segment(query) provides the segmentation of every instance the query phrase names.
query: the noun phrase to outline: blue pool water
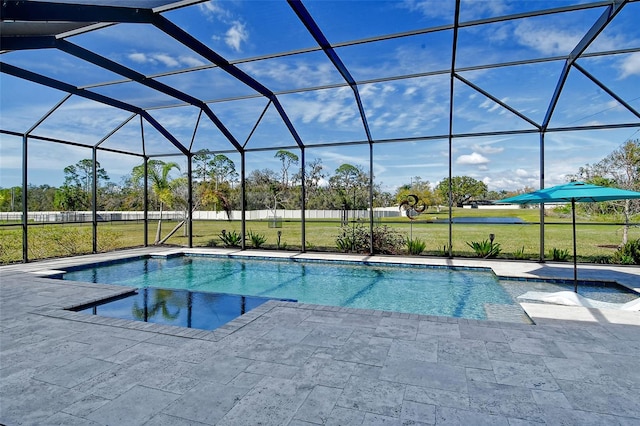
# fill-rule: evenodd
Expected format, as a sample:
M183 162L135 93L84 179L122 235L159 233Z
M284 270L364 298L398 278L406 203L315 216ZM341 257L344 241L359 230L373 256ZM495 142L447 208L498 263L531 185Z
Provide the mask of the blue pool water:
M485 305L506 305L516 308L520 308L493 273L485 270L464 270L441 268L375 265L371 264L276 260L261 260L237 258L200 256L182 256L171 258L150 258L67 272L63 279L89 282L117 284L141 288L183 289L193 291L232 294L261 297L294 299L300 302L326 305L477 319L486 319Z
M240 316L271 299L246 296L176 290L149 288L143 288L132 294L95 304L74 309L78 312L115 318L133 320L207 330L213 330Z

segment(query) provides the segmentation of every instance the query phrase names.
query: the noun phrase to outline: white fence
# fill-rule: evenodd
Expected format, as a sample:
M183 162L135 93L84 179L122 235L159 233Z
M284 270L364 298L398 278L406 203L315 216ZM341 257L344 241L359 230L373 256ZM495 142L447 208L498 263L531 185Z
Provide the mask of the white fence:
M28 221L49 223L58 222L92 222L92 211L77 211L75 212L28 212ZM369 216L369 209L362 210L305 210L305 218L313 220L330 219L362 219L367 220ZM271 209L246 211L246 220L273 220L274 216L283 220L301 220L301 210L289 210L279 209L274 213ZM98 211L98 221L140 221L144 219L144 211ZM221 211L194 211L192 220L227 220L226 212ZM393 207L373 208L374 219L386 217L398 217L404 214L399 208ZM22 221L22 212L0 212L0 221ZM162 218L168 220L183 220L185 216L185 211L163 211ZM520 205L479 205L477 209L520 209ZM159 211L148 211L148 220L158 220L160 216ZM231 214L231 220L241 220L241 211L235 209ZM466 209L472 206L465 206Z
M76 212L28 212L28 221L49 223L58 222L92 222L92 211L78 211ZM349 210L345 211L339 210L305 210L305 219L342 219L346 213L346 219L369 219L369 210ZM301 220L301 210L286 210L282 209L275 212L271 210L258 210L246 211L246 220L273 220L274 216L283 220ZM98 221L140 221L144 219L144 212L140 211L97 211ZM226 212L206 211L194 211L192 220L227 220ZM391 217L401 216L398 208L388 207L390 208L374 208L374 218ZM0 221L22 221L22 212L0 212ZM162 218L168 220L183 220L185 216L185 211L163 211ZM158 220L160 216L159 211L148 211L148 220ZM238 209L231 213L231 220L241 220L243 214Z

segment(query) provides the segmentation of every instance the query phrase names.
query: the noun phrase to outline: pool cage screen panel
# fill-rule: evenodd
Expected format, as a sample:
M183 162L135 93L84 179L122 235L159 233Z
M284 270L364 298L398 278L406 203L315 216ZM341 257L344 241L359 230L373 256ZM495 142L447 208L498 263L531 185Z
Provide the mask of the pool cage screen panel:
M242 191L241 234L245 235L247 155L254 158L282 149L294 151L299 156L302 177L313 150L331 151L333 147L358 147L359 157L369 175L369 207L373 206L373 184L376 177L375 145L392 144L411 155L412 145L447 140L447 156L443 169L450 179L454 172L454 141L476 138L506 138L521 134L537 140L540 188L545 186L545 147L550 135L597 130L608 131L640 128L637 94L597 69L597 61L635 58L640 52L639 37L618 47L606 41L632 23L640 8L638 1L547 4L538 2L520 2L520 10L502 14L474 8L472 3L457 0L444 3L441 11L419 25L405 26L409 20L389 14L389 23L380 23L372 3L334 3L290 1L273 9L272 21L255 22L256 31L265 31L261 56L224 55L193 25L183 25L199 11L204 14L211 7L200 1L127 0L123 1L20 2L8 0L2 3L2 78L16 78L67 94L49 109L17 130L2 128L2 134L22 138L22 188L27 193L30 140L87 147L95 161L100 151L139 157L143 163L169 155L183 155L187 164L189 213L193 207L192 157L202 151L227 153L239 157L239 184ZM46 126L71 98L109 106L123 115L113 128L88 141L78 135L59 137ZM547 23L556 29L569 28L574 36L557 51L535 44L515 55L508 47L474 57L474 39L488 40L511 27L530 28ZM129 26L159 37L143 41L150 45L166 39L184 62L172 61L168 57L115 54L94 42L102 32L111 34ZM597 91L603 105L615 104L616 114L608 113L605 121L572 120L565 105L569 96L578 96L585 84ZM69 68L55 73L33 60L40 55L63 58L113 77L103 82L75 77ZM282 50L281 43L270 30L276 22L296 37L291 50ZM368 24L349 32L343 21L356 8ZM505 93L501 81L524 77L522 95ZM114 134L136 126L139 143L117 143ZM23 261L28 261L27 197L23 197ZM419 42L425 52L404 62L396 54ZM525 101L532 88L542 88L547 101L533 106ZM303 178L301 202L301 251L305 251L305 187ZM170 121L176 110L190 109L187 128ZM152 73L142 62L142 58L165 64L165 70ZM97 215L95 197L93 201L93 252L97 250L96 240ZM136 48L138 40L120 40L120 49ZM541 212L540 253L544 253L544 217ZM310 78L291 72L302 63ZM202 82L225 80L215 91ZM191 215L187 219L189 233L188 246L192 246ZM233 107L238 104L251 105L249 113ZM440 54L433 50L436 42L445 47ZM369 225L373 231L373 211L370 207ZM393 123L402 123L399 131L391 131ZM394 105L392 117L383 107ZM453 252L449 230L449 256ZM308 116L299 112L307 106ZM309 126L313 119L320 127ZM148 208L145 195L145 221ZM541 70L548 78L540 79Z

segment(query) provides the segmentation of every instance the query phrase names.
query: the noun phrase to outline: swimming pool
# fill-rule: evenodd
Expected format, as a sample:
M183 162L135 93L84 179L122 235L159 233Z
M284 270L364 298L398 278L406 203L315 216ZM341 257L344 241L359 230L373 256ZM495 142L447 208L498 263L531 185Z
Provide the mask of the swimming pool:
M359 262L298 261L274 259L250 259L238 257L194 256L186 255L166 258L143 258L128 262L103 265L66 272L63 278L69 280L126 285L138 288L150 287L297 300L304 303L475 319L488 319L487 310L516 312L516 316L526 317L519 305L489 269L439 268L419 265L395 266L388 264L363 264Z

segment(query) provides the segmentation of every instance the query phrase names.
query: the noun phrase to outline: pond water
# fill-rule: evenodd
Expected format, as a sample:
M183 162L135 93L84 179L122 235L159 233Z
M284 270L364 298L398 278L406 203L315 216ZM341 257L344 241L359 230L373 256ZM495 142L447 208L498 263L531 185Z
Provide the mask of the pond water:
M452 223L471 223L494 224L526 224L527 222L520 218L514 217L452 217ZM450 219L438 219L433 222L442 223L448 223Z

